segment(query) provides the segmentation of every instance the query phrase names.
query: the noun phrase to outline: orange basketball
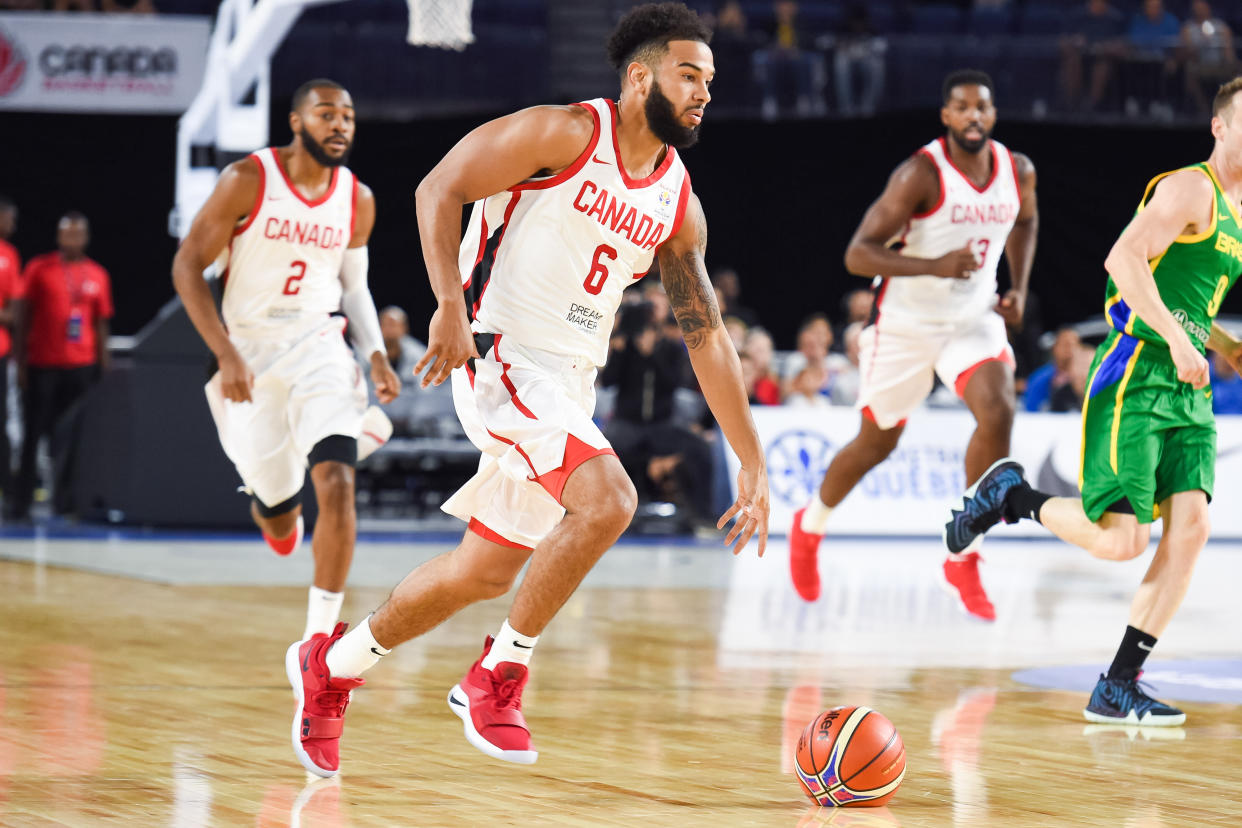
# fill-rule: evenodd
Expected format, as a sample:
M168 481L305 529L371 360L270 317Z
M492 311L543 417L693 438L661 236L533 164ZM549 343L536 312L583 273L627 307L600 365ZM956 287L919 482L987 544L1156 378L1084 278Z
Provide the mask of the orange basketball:
M905 752L902 740L894 725L883 715L867 707L841 706L822 712L804 728L796 746L794 767L804 793L820 806L877 806L888 802L900 786L905 770Z

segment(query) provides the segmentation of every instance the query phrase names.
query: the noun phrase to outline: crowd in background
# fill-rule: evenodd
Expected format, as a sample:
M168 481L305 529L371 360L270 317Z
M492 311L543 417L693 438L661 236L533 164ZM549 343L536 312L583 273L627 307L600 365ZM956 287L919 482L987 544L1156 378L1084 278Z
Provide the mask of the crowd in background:
M721 3L700 3L701 13L714 16L715 30L713 47L729 98L756 97L763 118L836 114L847 117L873 115L883 102L893 50L913 51L907 37L992 39L1022 37L1037 51L1040 41L1052 41L1059 56L1056 88L1051 100L1040 98L1033 109L1038 117L1050 108L1067 113L1114 113L1171 120L1175 114L1200 115L1207 112L1213 89L1239 71L1230 19L1242 18L1242 5L1228 0L1043 0L971 0L918 2L845 0L783 0L761 3L727 0ZM1014 65L1015 75L1030 75L1038 64ZM1033 82L1030 77L1016 79L1019 85ZM1000 67L985 66L999 76Z

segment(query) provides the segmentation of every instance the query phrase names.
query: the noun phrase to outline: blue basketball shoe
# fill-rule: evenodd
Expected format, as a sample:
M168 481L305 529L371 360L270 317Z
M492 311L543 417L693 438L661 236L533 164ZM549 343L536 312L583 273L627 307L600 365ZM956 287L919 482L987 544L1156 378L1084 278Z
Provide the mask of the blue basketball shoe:
M1007 458L1003 458L992 465L963 495L963 509L951 509L951 519L945 526L943 537L949 553L959 554L968 549L976 539L1006 517L1004 513L1005 497L1010 490L1024 482L1024 469L1019 463ZM1005 522L1013 522L1013 518L1007 518Z
M1175 727L1184 724L1186 718L1184 712L1152 698L1146 693L1136 677L1131 679L1109 678L1102 674L1083 713L1087 721L1105 724Z

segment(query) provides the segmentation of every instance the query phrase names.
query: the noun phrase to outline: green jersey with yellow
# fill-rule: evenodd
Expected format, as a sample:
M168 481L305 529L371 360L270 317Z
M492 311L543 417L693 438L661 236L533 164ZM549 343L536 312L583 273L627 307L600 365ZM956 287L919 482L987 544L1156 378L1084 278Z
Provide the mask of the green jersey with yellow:
M1105 313L1112 329L1098 348L1089 375L1083 407L1083 443L1080 482L1086 514L1094 522L1106 511L1133 512L1141 523L1149 523L1158 515L1157 505L1173 493L1202 489L1210 498L1214 481L1216 433L1209 388L1197 390L1179 380L1165 340L1131 310L1110 276L1106 289ZM1164 252L1149 262L1161 300L1201 352L1205 351L1209 331L1225 296L1242 271L1242 220L1224 193L1209 163L1201 163L1183 169L1195 170L1209 178L1216 198L1211 223L1199 233L1180 235ZM1149 182L1135 215L1143 210L1157 184L1176 170L1157 176Z

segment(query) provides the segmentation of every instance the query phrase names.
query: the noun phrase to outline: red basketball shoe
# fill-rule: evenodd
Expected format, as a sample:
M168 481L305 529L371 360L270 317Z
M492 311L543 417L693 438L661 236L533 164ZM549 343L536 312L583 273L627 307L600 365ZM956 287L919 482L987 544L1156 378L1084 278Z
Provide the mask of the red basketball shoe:
M361 678L334 678L330 676L325 661L326 653L344 634L348 624L338 623L331 635L316 634L307 640L296 642L288 648L285 659L286 673L293 688L297 705L292 726L292 743L295 754L307 771L322 777L332 777L339 771L339 740L343 730L343 719L351 691L365 683Z
M532 745L529 729L521 711L521 693L529 677L527 666L509 662L500 662L492 671L481 668L481 662L490 650L494 639L490 636L486 639L483 655L474 664L460 683L452 688L448 696L449 707L463 722L465 735L470 744L491 757L521 764L533 764L539 755Z
M820 582L817 559L817 551L822 535L806 532L801 529L801 521L806 510L805 507L795 512L789 535L790 563L793 584L799 595L806 601L816 601L820 594Z
M969 615L987 621L994 621L996 616L994 608L981 583L978 570L978 563L982 560L978 551L970 550L957 555L951 555L944 561L943 570L945 581L958 598L962 607Z

